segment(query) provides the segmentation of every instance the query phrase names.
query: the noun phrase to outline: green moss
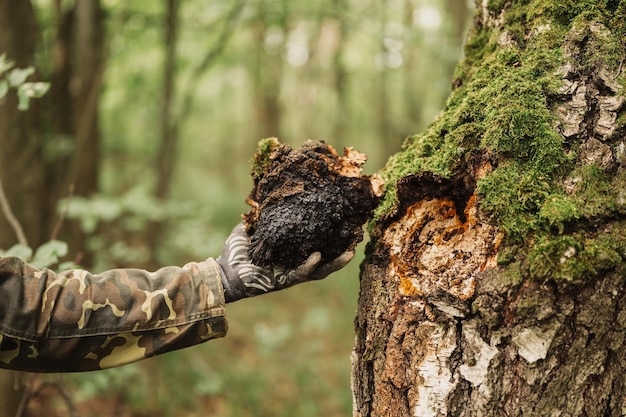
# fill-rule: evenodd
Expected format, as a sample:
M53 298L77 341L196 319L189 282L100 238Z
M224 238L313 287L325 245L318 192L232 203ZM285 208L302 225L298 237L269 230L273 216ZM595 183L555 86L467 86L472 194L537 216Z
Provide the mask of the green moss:
M566 223L576 220L580 217L579 207L573 199L561 193L553 193L544 199L543 203L540 208L538 214L540 219L546 221L549 227L556 228L559 234L564 232Z
M592 220L613 215L620 207L621 191L626 184L626 174L619 173L611 182L602 168L596 165L590 165L577 168L570 173L568 178L576 184L570 194L566 194L562 188L551 184L555 183L547 176L528 164L521 164L517 162L507 161L499 166L492 174L478 183L478 193L483 196L481 208L498 220L501 227L505 230L510 241L519 241L530 234L552 232L563 233L567 224L580 219Z
M618 128L622 128L626 126L626 112L621 112L621 113L616 121L616 125ZM626 86L622 86L622 90L626 90Z
M571 29L568 33L568 40L585 45L581 52L581 56L576 58L589 70L606 66L617 68L622 60L624 47L622 43L622 38L612 33L611 23L606 23L599 13L587 12L576 17L572 22ZM610 19L614 21L617 19Z
M576 17L583 13L598 13L605 8L606 1L588 0L562 0L556 1L534 0L532 7L532 15L537 16L542 15L549 19L566 25Z
M578 179L578 184L575 189L573 197L574 203L578 206L579 215L584 218L595 219L607 216L616 210L615 201L615 191L608 179L606 174L602 168L596 165L589 165L578 168L572 172L572 177Z
M626 212L626 173L621 173L611 180L602 167L594 165L575 167L576 143L565 144L552 111L562 83L560 71L568 59L585 71L605 68L616 73L623 58L623 39L626 34L626 0L567 0L499 1L488 2L488 10L494 19L504 6L507 37L493 28L476 26L466 47L466 58L457 68L453 90L442 113L423 133L407 138L402 152L393 156L381 173L386 182L385 197L375 213L374 222L395 213L398 202L396 182L407 175L430 171L446 178L461 173L479 157L486 157L496 167L491 173L478 181L476 190L482 212L507 233L499 261L505 276L516 282L525 277L573 282L613 267L626 257L622 241L625 230L623 225L607 234L589 232L572 233L572 229L585 229L605 218L615 218ZM563 38L580 46L581 55L563 54ZM513 39L506 48L497 44L503 39ZM616 81L625 86L625 78L622 74ZM622 113L617 123L625 124Z
M257 146L257 150L253 157L251 161L251 170L254 177L257 178L261 175L267 165L270 161L270 157L272 153L280 144L277 138L272 137L270 138L266 138L259 141Z
M594 236L588 236L583 233L577 233L561 236L542 236L534 246L528 257L528 271L531 279L576 282L588 276L595 276L602 272L616 267L623 262L626 255L626 243L623 238L626 231L626 224L622 222L615 225L606 233L601 232Z
M503 214L497 209L503 201L512 220L517 213L510 210L508 200L515 200L521 192L519 186L528 191L541 182L566 161L562 149L562 137L553 130L554 120L547 106L545 96L556 90L557 80L553 70L560 63L558 51L537 51L527 54L514 47L499 50L488 56L471 77L471 82L453 92L443 113L424 133L408 138L404 145L404 151L393 156L382 173L388 184L395 184L396 179L424 171L429 171L447 178L455 174L471 154L469 150L478 149L524 162L521 166L500 168L493 174L507 176L514 170L516 180L523 180L520 184L507 181L506 185L498 186L498 181L491 180L482 184L480 188L485 198L484 205L494 208L493 215ZM379 219L392 212L397 202L394 186L388 186L386 194L375 215ZM526 207L530 202L520 202L523 206L515 205L518 209ZM522 174L529 168L525 165L532 167L532 173ZM524 233L531 229L524 227L517 232Z
M510 241L520 240L525 236L537 230L541 224L538 213L542 205L550 193L551 189L546 177L541 175L534 170L528 170L525 165L514 161L508 161L503 163L490 175L479 181L477 185L477 192L482 198L480 204L482 210L496 219L501 227L505 230Z
M476 64L482 60L483 56L493 52L496 47L496 43L491 38L494 33L486 28L481 28L478 31L476 27L471 27L469 33L467 42L465 45L465 61L463 65L458 65L455 70L454 79L468 79L465 71L471 70L476 67Z
M538 211L540 222L547 221L547 227L526 235L532 239L525 245L531 251L526 261L528 274L532 278L542 280L552 279L556 281L579 282L583 277L593 276L615 267L626 259L626 221L611 225L608 229L577 232L565 234L565 226L579 220L584 220L593 224L597 219L615 217L626 208L624 192L626 184L626 173L622 172L610 180L602 168L595 165L588 165L573 170L569 178L577 184L569 195L562 191L548 194L542 201ZM506 277L509 269L519 270L519 246L509 246L504 249L499 257L499 264L504 267ZM526 215L516 220L515 213L520 211L518 207L509 209L512 213L504 213L503 219L510 215L517 228L512 231L521 233L528 232L535 223L526 223L537 219L533 216ZM525 231L521 225L527 225Z
M487 4L487 8L490 13L497 16L505 5L507 0L489 0ZM480 2L479 5L480 7Z

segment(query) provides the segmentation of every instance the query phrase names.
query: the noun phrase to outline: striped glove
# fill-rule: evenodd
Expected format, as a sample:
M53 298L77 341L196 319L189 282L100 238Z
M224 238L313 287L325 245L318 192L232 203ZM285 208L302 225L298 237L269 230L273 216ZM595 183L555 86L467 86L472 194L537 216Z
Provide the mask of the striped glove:
M301 266L289 269L278 266L263 268L251 263L248 253L249 237L245 231L243 223L239 223L232 231L224 246L220 255L216 260L222 270L222 281L227 303L241 299L287 288L296 284L313 280L319 280L344 267L354 256L354 251L345 252L331 262L319 265L322 255L318 252L313 252Z

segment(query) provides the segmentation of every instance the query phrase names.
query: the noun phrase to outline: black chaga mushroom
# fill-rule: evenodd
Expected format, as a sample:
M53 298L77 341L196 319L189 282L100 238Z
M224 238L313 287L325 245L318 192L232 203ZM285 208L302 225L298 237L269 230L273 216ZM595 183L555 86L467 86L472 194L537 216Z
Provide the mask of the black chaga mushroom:
M333 147L321 141L306 141L300 150L294 150L288 145L282 144L275 138L261 140L254 156L252 171L254 186L246 202L252 207L243 217L247 232L250 237L250 256L253 263L260 266L279 265L291 268L300 265L315 251L321 252L323 262L331 261L345 251L352 249L363 239L362 225L368 220L380 199L381 178L361 175L361 165L367 160L365 155L350 148L344 148L344 156L339 156Z

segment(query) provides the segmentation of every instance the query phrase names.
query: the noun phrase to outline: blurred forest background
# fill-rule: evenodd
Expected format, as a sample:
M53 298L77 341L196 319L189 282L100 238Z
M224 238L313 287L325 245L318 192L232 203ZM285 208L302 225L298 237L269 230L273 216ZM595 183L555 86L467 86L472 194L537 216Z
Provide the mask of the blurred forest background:
M94 272L114 267L154 268L217 256L229 232L247 209L244 201L250 189L249 161L260 138L274 136L297 147L306 138L325 140L339 150L349 145L369 155L366 172L375 173L401 145L404 138L425 128L444 105L473 8L466 0L241 0L219 1L181 0L0 0L0 51L19 68L35 67L28 80L50 82L50 91L21 111L15 90L0 99L0 178L8 199L25 233L19 240L34 248L52 239L69 243L60 269L73 262ZM84 374L36 377L50 386L29 403L29 415L67 415L65 392L79 416L351 416L350 363L361 254L345 269L325 281L229 305L230 332L226 338L117 369ZM9 249L19 241L4 215L0 217L0 249Z

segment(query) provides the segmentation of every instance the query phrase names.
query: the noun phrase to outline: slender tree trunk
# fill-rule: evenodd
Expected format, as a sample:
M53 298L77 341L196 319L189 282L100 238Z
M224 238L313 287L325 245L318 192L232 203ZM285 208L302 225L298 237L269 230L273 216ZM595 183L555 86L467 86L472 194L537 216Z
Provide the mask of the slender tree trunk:
M164 25L165 29L164 44L165 57L163 67L163 79L161 103L160 134L160 140L156 157L156 170L157 174L154 195L157 200L164 202L169 195L169 190L174 174L178 143L178 129L173 112L173 104L175 93L176 55L176 50L178 30L178 19L180 0L167 0L164 18ZM164 226L163 222L155 221L150 224L147 237L150 247L150 259L147 268L154 268L159 264L157 259L159 244Z
M74 9L74 25L73 54L72 58L73 70L71 82L68 86L74 99L73 115L76 152L73 158L69 181L76 195L85 196L90 196L98 190L98 186L100 166L100 145L99 104L104 66L104 24L103 13L99 0L85 0L76 2ZM86 267L91 263L90 254L86 249L85 236L77 222L72 222L70 228L71 234L70 238L71 246L75 251L83 254L81 261Z
M104 15L99 1L95 0L76 2L73 8L63 12L57 3L57 26L56 35L53 46L51 84L51 92L43 99L52 135L46 136L52 145L49 149L60 149L60 152L49 153L43 162L46 168L46 190L47 204L50 210L46 210L46 232L49 236L58 217L55 208L59 200L72 194L88 197L98 190L98 183L100 164L100 148L99 103L104 65ZM90 262L90 256L85 247L85 237L78 222L67 222L59 237L70 244L70 253L76 256L77 260L87 267Z
M446 5L446 9L448 12L448 17L451 26L450 31L452 40L451 43L456 44L463 44L467 29L466 27L470 16L470 9L468 3L463 0L447 0Z
M155 196L161 200L167 198L170 185L174 170L174 164L177 153L177 143L178 139L174 127L174 120L172 111L175 89L174 79L176 71L176 53L179 0L167 0L167 8L165 16L165 58L163 68L163 83L161 105L161 139L157 156L157 178Z
M16 382L16 372L2 370L0 373L0 416L5 417L15 417L24 391L23 387L21 387Z
M157 174L154 195L158 201L165 201L169 197L171 184L175 175L180 131L191 113L196 96L197 88L203 76L218 61L236 30L238 23L246 2L242 0L236 1L225 15L219 33L214 41L208 46L206 51L193 70L188 82L180 93L180 104L176 113L174 106L175 98L177 92L175 80L177 69L176 53L179 28L180 0L167 0L164 22L165 31L164 42L165 57L163 68L163 79L161 105L160 138L156 160L156 170ZM151 259L146 267L153 268L159 265L157 257L163 230L166 226L163 222L153 222L148 231Z
M255 29L255 40L258 46L254 68L254 80L255 84L254 88L259 135L259 137L281 137L281 122L282 112L280 100L280 94L282 86L283 60L281 56L271 55L267 53L265 44L268 26L265 21L268 17L263 15L258 18L258 23ZM287 37L286 17L282 16L279 20L282 25L277 26L281 28ZM264 14L264 9L258 12ZM282 47L279 53L282 53Z
M52 90L45 101L33 101L28 112L18 111L16 97L10 93L0 105L0 173L8 200L18 220L25 230L28 243L34 248L48 240L57 217L55 207L61 195L67 195L67 183L74 183L77 194L88 195L96 189L99 163L97 112L102 66L103 25L98 1L87 0L76 3L74 11L60 20L53 67ZM35 12L30 1L4 1L0 2L0 50L21 67L35 65L34 54L38 33ZM1 375L3 391L0 396L2 403L0 415L14 416L21 394L16 392L13 373L3 371ZM61 157L44 153L45 141L58 139L62 136L76 145L74 155ZM5 248L15 243L15 238L4 217L0 216L0 247ZM64 238L70 241L74 252L84 247L79 229L76 225ZM50 125L56 136L44 134L41 121L46 110L50 110Z
M75 96L75 126L77 149L77 156L74 160L74 176L73 181L77 195L88 196L97 190L99 169L100 149L99 113L98 107L102 81L104 58L103 54L104 36L103 14L99 0L76 1L75 10L75 51L74 60L75 70L72 84L78 86Z
M419 77L419 73L416 71L417 63L420 57L418 55L419 49L409 45L404 52L404 64L402 68L405 88L403 97L404 103L404 107L413 126L417 125L421 125L423 119L420 96L415 93L417 90L414 86L419 85L416 79ZM405 0L404 5L404 17L403 22L405 31L409 33L413 32L414 21L413 17L414 9L414 5L412 0ZM400 148L398 147L392 152L395 152ZM398 142L397 146L402 144Z
M344 52L347 41L347 12L348 6L345 0L334 0L333 5L337 12L338 37L337 44L333 60L334 78L334 83L337 100L337 113L332 135L333 138L345 138L350 118L350 108L348 100L348 80L349 74L344 62Z
M354 417L435 416L623 416L626 411L626 237L626 145L624 119L625 1L575 2L567 5L553 0L542 2L477 2L477 12L466 50L466 59L458 67L447 107L427 131L410 139L406 150L394 156L382 172L391 187L376 217L362 272L353 365Z
M389 80L390 76L387 64L387 59L388 49L384 42L385 41L389 15L388 10L388 2L383 0L379 6L380 14L380 44L378 68L379 70L379 76L377 82L377 102L378 106L377 119L377 124L379 135L383 143L383 154L390 155L396 151L400 142L403 139L393 140L390 139L394 137L393 132L393 128L391 120L393 113L390 109L389 100Z

